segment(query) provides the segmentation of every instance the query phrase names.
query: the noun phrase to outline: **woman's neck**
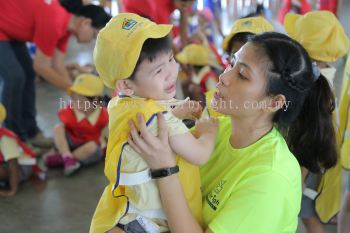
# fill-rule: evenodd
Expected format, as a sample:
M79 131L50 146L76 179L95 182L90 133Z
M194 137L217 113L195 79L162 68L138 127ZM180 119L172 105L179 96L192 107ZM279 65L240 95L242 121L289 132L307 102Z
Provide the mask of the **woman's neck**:
M244 148L255 143L256 142L265 135L272 129L273 125L271 119L266 119L266 117L254 118L249 118L239 119L231 117L232 126L231 131L230 143L232 147L237 149Z

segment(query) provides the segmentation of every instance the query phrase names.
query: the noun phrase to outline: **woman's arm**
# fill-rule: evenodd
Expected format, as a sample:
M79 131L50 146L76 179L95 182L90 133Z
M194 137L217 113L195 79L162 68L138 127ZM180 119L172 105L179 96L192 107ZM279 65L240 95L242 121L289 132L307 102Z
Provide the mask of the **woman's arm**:
M50 57L45 55L40 49L37 49L34 59L34 69L38 74L44 78L49 82L57 87L62 88L60 89L67 90L72 84L72 82L68 74L64 74L64 71L61 75L57 70L56 71L53 65L53 58Z
M147 130L145 122L141 114L138 114L138 120L139 122L141 135L139 135L133 122L129 123L131 130L128 140L131 147L143 157L151 169L159 169L168 167L172 167L176 165L175 156L170 147L168 137L167 126L163 115L159 113L158 118L159 131L157 137L150 134ZM187 204L179 179L177 175L173 175L168 177L162 178L157 180L163 207L167 216L167 217L171 233L211 233L210 229L204 230L202 228L192 215Z
M209 229L204 230L194 218L191 213L189 208L178 177L176 174L171 176L165 177L157 180L163 207L166 214L171 232L174 233L210 233L213 232Z

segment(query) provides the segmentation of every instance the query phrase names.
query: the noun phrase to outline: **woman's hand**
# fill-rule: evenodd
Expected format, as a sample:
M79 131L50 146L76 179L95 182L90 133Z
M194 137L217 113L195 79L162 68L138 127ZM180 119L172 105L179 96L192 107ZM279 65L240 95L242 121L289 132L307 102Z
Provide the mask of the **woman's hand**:
M197 101L188 101L183 104L175 107L171 112L173 115L180 119L191 119L196 120L194 119L199 119L202 113L203 109L199 102Z
M144 159L151 169L159 169L167 167L172 167L176 165L175 155L174 154L170 147L166 122L162 113L157 113L158 123L158 136L153 136L148 130L144 118L139 112L137 115L138 122L140 126L140 135L138 132L133 121L129 121L130 133L128 137L128 142L133 149Z

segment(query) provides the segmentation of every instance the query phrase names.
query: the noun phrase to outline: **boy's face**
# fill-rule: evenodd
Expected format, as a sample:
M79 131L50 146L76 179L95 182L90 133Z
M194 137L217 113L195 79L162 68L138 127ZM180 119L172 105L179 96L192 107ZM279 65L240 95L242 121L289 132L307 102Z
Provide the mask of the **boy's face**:
M170 50L169 52L159 53L152 62L146 59L139 65L137 70L135 74L135 79L131 81L131 87L135 95L145 98L148 98L156 100L166 100L174 98L176 91L176 82L178 73L178 69L177 64L174 58L173 52Z

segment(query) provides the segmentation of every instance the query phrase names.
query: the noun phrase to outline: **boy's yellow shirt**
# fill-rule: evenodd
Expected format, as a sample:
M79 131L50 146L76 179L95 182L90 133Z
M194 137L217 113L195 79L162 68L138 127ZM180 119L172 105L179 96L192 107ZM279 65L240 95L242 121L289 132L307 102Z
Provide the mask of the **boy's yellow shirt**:
M109 181L108 186L104 190L94 214L90 228L90 233L103 233L113 228L126 213L128 206L128 199L125 195L125 186L118 185L122 158L121 156L123 148L127 143L128 134L130 131L128 124L128 120L133 120L137 125L136 115L138 112L142 113L147 123L155 116L157 112L164 112L165 109L153 100L149 100L130 98L116 98L111 99L108 107L109 119L109 127L110 131L107 148L104 172ZM180 168L179 177L189 206L197 220L201 222L202 211L201 202L200 180L198 167L190 164L181 158L177 156L177 163ZM137 129L140 126L136 125Z

